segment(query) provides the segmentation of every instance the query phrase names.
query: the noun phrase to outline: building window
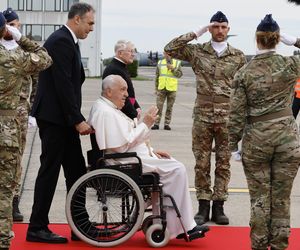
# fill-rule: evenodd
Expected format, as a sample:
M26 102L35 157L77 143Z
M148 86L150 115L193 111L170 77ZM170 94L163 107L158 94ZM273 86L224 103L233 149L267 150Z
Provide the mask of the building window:
M36 41L42 41L42 25L26 24L25 27L25 33L28 38L33 40Z
M69 11L70 7L73 5L71 4L77 3L80 1L78 0L63 0L63 11Z
M45 11L60 11L61 9L61 0L46 0L44 1L45 7Z
M7 6L12 8L14 10L24 10L24 0L8 0L8 4Z
M83 67L84 68L88 68L88 58L84 57L81 58L81 59Z
M61 27L60 25L45 25L44 28L44 39L42 40L45 40L55 31Z
M35 11L42 11L43 4L42 6L42 4L43 0L27 0L27 5L26 10Z

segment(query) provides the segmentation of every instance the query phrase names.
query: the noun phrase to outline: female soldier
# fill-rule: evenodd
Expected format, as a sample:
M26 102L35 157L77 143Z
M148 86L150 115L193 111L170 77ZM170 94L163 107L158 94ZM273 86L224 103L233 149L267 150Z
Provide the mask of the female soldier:
M294 56L286 57L276 54L275 48L281 39L285 44L294 45L300 48L300 40L289 36L280 34L279 27L270 14L265 16L258 26L256 32L257 54L251 61L236 73L233 83L233 89L231 95L231 108L229 120L229 137L231 151L237 151L237 144L243 137L242 146L242 158L244 170L247 180L250 195L251 207L251 216L250 221L252 250L266 250L270 246L272 250L281 250L287 248L290 231L290 197L293 181L297 173L300 161L300 151L298 131L295 120L292 115L291 104L294 93L294 86L300 74L300 59Z

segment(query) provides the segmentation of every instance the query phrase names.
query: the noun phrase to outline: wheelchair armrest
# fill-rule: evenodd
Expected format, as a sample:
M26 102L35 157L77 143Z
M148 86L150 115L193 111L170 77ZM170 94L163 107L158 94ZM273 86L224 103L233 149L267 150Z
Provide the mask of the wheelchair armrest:
M104 156L105 159L122 158L124 158L137 157L137 156L136 152L128 152L124 153L120 153L106 154Z

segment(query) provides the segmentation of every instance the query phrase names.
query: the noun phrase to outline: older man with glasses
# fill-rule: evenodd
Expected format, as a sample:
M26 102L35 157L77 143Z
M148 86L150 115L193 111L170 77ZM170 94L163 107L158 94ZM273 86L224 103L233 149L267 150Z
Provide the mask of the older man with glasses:
M135 97L135 93L132 81L126 65L133 63L135 56L136 50L134 45L132 42L124 40L119 40L116 44L114 49L115 55L110 64L104 70L102 78L104 78L109 75L119 75L126 81L128 89L128 96L125 102L125 106L120 110L125 114L132 119L139 117L141 110L139 105Z

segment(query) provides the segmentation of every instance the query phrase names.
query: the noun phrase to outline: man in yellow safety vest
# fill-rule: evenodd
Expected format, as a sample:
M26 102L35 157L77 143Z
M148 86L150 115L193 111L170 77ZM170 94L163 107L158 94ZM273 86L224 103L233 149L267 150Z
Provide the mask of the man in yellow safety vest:
M171 120L173 106L175 102L178 85L178 78L182 77L181 65L181 61L172 58L164 52L164 58L158 61L156 72L155 84L156 92L157 96L156 103L158 110L158 117L155 122L155 123L151 129L155 130L159 129L159 124L161 119L163 107L165 101L167 98L167 105L165 114L164 127L165 130L171 130L170 124Z

